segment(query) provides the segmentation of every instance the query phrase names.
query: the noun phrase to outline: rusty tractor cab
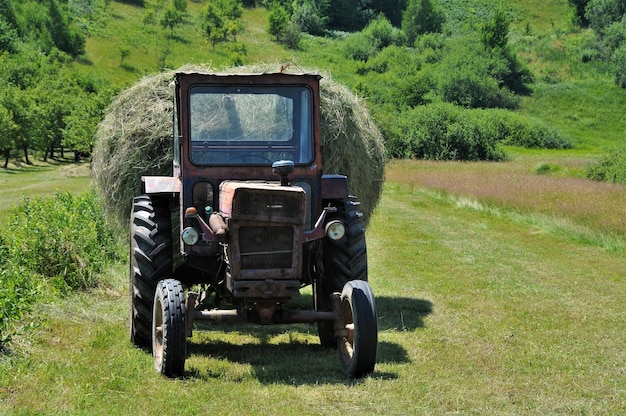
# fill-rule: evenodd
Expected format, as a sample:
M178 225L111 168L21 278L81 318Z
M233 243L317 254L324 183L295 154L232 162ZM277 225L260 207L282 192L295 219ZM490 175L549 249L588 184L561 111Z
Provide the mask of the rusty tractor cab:
M176 74L175 84L173 177L142 177L143 195L133 198L130 231L131 339L137 347L152 348L156 370L168 376L183 375L186 356L186 338L191 336L195 321L262 324L317 323L321 345L338 348L342 369L348 377L361 377L374 371L377 346L377 321L374 297L367 280L367 264L364 225L357 200L348 194L347 177L323 173L321 155L319 74L211 74L182 72ZM313 304L310 310L291 309L288 301L300 295L300 289L312 284Z

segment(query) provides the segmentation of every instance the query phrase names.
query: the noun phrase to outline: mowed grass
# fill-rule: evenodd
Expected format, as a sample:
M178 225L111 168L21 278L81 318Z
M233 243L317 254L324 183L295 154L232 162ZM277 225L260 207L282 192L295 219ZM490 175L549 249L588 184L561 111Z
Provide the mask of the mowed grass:
M211 326L209 330L196 331L190 343L185 377L171 381L155 373L150 355L131 346L128 337L127 263L123 263L108 272L101 287L49 305L39 305L34 320L42 324L36 332L15 342L13 353L0 358L0 414L126 415L178 414L282 414L291 415L356 413L396 415L417 414L622 414L626 412L625 323L624 307L626 266L625 254L583 244L544 232L491 210L479 209L419 185L406 173L410 166L390 164L383 196L368 229L369 276L376 296L379 319L379 354L375 374L362 380L350 381L341 376L336 352L320 348L314 325L268 327L241 326ZM310 304L310 292L306 292L299 301ZM441 164L453 170L462 169L452 164Z
M7 169L0 168L0 227L5 225L11 211L20 207L24 198L43 197L52 195L57 190L62 191L81 192L89 189L91 185L90 170L89 163L74 164L67 161L53 161L46 163L36 160L33 165L26 165L22 163L18 165L11 163Z

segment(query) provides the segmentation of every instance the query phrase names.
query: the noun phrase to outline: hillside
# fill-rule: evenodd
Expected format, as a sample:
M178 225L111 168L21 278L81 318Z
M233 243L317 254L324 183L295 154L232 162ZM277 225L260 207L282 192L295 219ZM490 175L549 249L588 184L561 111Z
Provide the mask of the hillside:
M366 77L357 73L358 63L344 57L343 37L316 37L303 34L298 49L285 49L267 34L268 10L261 8L245 8L243 13L244 29L237 37L236 45L229 42L211 46L202 33L201 20L206 8L205 2L189 2L188 13L183 24L175 28L173 37L157 25L142 24L143 9L126 3L110 2L106 12L97 23L98 30L87 41L85 58L75 67L80 71L102 74L116 85L128 85L144 75L157 72L161 64L169 68L177 68L185 64L209 64L215 68L230 66L234 59L244 64L259 62L276 62L276 66L286 63L297 67L312 68L330 72L334 78L354 88L369 82ZM573 139L575 145L573 150L549 152L554 155L586 157L601 154L608 149L622 146L626 122L622 116L626 110L626 92L613 84L611 75L602 72L596 65L581 62L582 52L591 35L588 30L572 29L569 6L564 2L511 1L508 6L513 16L508 42L533 75L534 81L530 86L532 93L524 97L517 112L528 115L560 130ZM468 3L450 0L443 3L451 25L455 19L478 26L481 15L490 11L489 2ZM121 59L120 50L126 50L127 56Z

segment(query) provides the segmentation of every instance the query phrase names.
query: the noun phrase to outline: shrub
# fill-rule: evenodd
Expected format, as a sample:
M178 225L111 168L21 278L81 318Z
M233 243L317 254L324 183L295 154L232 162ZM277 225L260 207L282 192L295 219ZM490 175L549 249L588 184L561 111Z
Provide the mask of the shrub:
M346 58L364 62L367 61L378 52L377 46L374 40L361 32L357 32L346 37L343 43L343 53Z
M0 242L0 352L16 333L15 326L15 322L21 318L24 314L30 311L39 293L39 286L37 280L32 278L24 268L6 259L7 250L1 246L2 242Z
M569 149L573 147L571 139L560 131L538 120L508 111L496 110L485 112L488 122L497 133L499 139L503 144L528 148L563 149Z
M2 237L5 242L5 249L8 264L19 264L24 270L25 274L37 276L50 281L62 293L72 290L88 288L97 285L97 276L111 260L118 258L117 247L113 232L106 222L104 214L94 191L82 195L75 196L70 193L55 193L53 197L45 199L41 198L25 200L22 213L15 216L8 225L8 231L4 232Z
M626 150L622 149L621 150L615 151L608 154L595 164L587 168L586 176L591 179L598 181L603 181L626 184Z
M393 136L387 144L387 148L391 156L396 157L441 160L454 160L475 161L484 160L499 161L505 159L505 154L499 146L495 134L485 126L468 117L464 110L451 104L434 104L415 108L404 112L398 116L396 130Z
M468 161L485 160L497 161L506 159L504 151L500 148L501 144L520 146L530 148L543 148L560 149L573 147L571 141L559 131L536 120L504 110L471 110L448 104L431 104L400 113L396 120L390 120L383 115L379 123L387 138L387 149L391 157L445 160L464 160Z
M514 55L498 49L487 50L477 37L468 35L451 40L447 42L444 57L438 65L439 80L438 87L444 101L470 108L517 108L520 99L513 92L527 92L526 84L532 80L530 73L518 62Z

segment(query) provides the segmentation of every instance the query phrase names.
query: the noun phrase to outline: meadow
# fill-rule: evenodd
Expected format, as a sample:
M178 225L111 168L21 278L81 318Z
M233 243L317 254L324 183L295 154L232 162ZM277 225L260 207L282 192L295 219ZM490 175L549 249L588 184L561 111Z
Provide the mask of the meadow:
M383 196L368 229L369 276L376 295L380 328L378 362L374 374L362 380L345 380L339 369L336 352L320 348L314 325L266 327L214 325L195 332L189 344L190 353L184 378L169 380L155 373L150 354L132 347L128 338L127 263L123 261L103 273L99 287L38 305L30 318L37 328L14 341L11 353L1 356L0 377L0 413L20 415L41 414L209 414L343 414L346 410L362 414L623 414L626 395L623 298L626 269L624 251L579 242L569 234L557 233L550 225L562 226L567 216L551 216L540 223L533 221L534 215L502 206L490 209L473 197L454 196L424 187L415 176L405 174L420 163L390 163ZM310 292L305 292L298 302L311 303Z
M0 357L0 415L58 415L247 414L262 415L355 414L610 415L626 413L625 297L626 293L626 194L624 186L594 182L584 178L585 168L607 150L623 147L626 94L596 73L582 73L574 53L565 47L585 35L567 32L562 2L518 1L515 6L533 11L520 14L532 21L533 39L523 36L524 21L516 22L512 41L527 45L521 53L538 76L531 95L523 99L519 112L532 115L563 129L575 139L573 150L507 149L512 156L507 162L479 163L391 160L387 165L384 192L367 230L369 278L376 297L380 329L378 362L374 374L361 380L347 380L341 373L336 352L320 348L315 326L210 326L196 332L190 342L185 377L167 380L153 371L151 355L130 345L128 325L128 264L124 258L101 274L99 286L58 298L44 296L20 323L32 329L19 334ZM123 86L156 69L161 38L156 34L132 38L133 50L122 66L116 47L127 41L140 12L128 4L111 2L110 22L88 41L87 60L76 65L76 71L100 70ZM334 39L304 37L299 51L288 51L270 41L264 30L268 13L263 9L245 10L247 60L284 62L303 67L322 67L353 88L359 80ZM50 194L56 189L80 192L90 187L88 164L38 164L32 167L16 166L0 171L0 227L25 198ZM181 31L167 59L168 66L211 61L216 66L228 65L228 49L194 41L190 32ZM311 294L306 290L297 302L311 303ZM190 2L193 11L203 3Z

